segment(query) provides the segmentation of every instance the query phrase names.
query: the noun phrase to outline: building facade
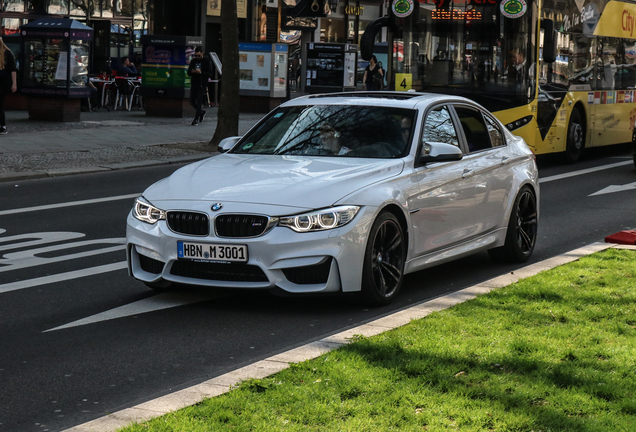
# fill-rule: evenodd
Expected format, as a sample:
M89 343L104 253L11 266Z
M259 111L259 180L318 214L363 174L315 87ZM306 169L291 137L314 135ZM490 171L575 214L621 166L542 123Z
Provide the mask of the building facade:
M92 51L91 73L100 73L108 70L110 58L128 56L137 63L141 55L141 36L145 34L202 36L206 43L205 52L217 52L221 58L222 46L221 23L221 0L115 0L0 0L0 32L7 43L19 33L20 26L39 18L54 17L75 19L95 29ZM285 42L289 44L290 66L295 68L300 65L304 46L310 42L325 42L357 44L368 23L384 14L387 6L385 0L315 0L311 5L319 4L325 8L318 13L324 17L302 17L286 18L285 11L297 5L302 0L236 0L239 23L239 41ZM377 42L384 41L381 36Z

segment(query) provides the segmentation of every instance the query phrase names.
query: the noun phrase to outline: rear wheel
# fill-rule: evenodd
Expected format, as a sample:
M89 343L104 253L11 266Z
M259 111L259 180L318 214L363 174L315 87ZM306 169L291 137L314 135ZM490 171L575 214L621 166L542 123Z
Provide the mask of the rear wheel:
M573 109L568 126L565 156L567 163L574 163L578 161L583 153L585 144L585 130L582 115L578 109Z
M389 212L382 212L375 221L371 229L365 253L362 282L362 296L365 303L378 306L389 304L398 293L402 285L406 255L406 244L402 228L396 217Z
M504 246L494 249L488 251L493 260L503 262L514 262L518 263L525 262L529 259L532 254L536 241L537 236L538 220L536 198L531 189L527 185L520 190L515 200L508 224L506 238Z

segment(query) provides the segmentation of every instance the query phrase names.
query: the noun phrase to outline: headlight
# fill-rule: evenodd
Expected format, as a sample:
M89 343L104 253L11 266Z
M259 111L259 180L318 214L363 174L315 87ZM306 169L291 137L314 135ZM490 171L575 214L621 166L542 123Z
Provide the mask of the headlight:
M361 208L357 206L341 206L317 211L305 214L285 217L280 218L278 225L290 228L297 232L305 232L327 230L342 226L350 222Z
M143 197L136 198L135 204L133 210L133 216L139 220L148 223L153 224L160 220L164 220L166 217L166 212L152 205L146 201Z

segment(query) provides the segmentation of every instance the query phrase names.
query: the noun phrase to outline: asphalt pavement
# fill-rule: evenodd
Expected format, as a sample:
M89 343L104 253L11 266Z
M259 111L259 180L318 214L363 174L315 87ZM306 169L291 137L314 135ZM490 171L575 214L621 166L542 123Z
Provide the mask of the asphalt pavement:
M195 161L216 153L216 149L207 144L214 134L217 123L218 107L207 108L205 120L197 126L191 126L192 118L171 118L146 116L145 111L108 111L104 108L88 112L81 112L80 122L54 122L36 121L29 119L28 111L16 110L6 112L8 133L0 136L0 182L120 169L144 166ZM264 114L242 113L239 117L239 133L244 135Z

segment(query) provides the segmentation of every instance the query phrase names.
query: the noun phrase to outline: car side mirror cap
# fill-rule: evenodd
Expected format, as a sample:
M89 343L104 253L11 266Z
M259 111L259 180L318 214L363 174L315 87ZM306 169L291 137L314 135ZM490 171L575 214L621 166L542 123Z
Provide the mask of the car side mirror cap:
M224 153L230 150L231 150L241 137L242 136L234 136L232 137L225 138L219 143L218 148L219 153Z
M424 143L422 150L422 154L420 158L420 163L425 164L435 162L440 162L457 161L463 159L463 154L460 148L450 144L438 142L431 142L429 143Z

